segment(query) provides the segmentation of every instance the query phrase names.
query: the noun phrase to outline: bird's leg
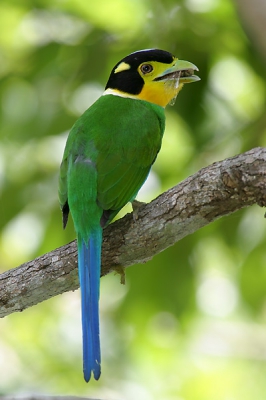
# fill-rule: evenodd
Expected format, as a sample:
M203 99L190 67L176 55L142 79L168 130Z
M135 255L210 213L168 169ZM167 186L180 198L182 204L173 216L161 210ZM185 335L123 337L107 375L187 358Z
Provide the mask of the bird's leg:
M133 214L133 218L134 222L136 222L138 218L138 214L141 208L146 204L145 202L141 202L137 200L133 200L132 203Z
M117 266L112 268L116 273L120 275L120 283L123 285L125 285L125 267L121 266Z

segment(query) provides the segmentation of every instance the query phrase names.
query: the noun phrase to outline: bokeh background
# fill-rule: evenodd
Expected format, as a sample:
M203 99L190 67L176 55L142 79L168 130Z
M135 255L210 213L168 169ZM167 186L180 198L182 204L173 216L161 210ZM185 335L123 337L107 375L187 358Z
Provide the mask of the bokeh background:
M57 197L58 170L67 134L75 120L102 92L110 71L116 62L131 52L139 49L157 47L167 50L199 66L201 82L185 86L174 106L167 109L167 126L162 151L138 200L148 201L204 166L258 146L266 146L265 85L266 70L265 66L266 2L255 0L250 13L248 1L210 0L1 0L0 5L0 197L0 270L5 271L68 242L75 237L72 223L63 231ZM121 286L117 275L111 274L101 280L101 305L102 376L99 382L84 383L82 375L79 291L64 294L18 314L14 314L0 320L0 395L33 393L38 394L79 395L111 400L245 400L266 398L266 225L263 209L255 206L223 218L181 241L146 264L133 266L126 270L126 286Z

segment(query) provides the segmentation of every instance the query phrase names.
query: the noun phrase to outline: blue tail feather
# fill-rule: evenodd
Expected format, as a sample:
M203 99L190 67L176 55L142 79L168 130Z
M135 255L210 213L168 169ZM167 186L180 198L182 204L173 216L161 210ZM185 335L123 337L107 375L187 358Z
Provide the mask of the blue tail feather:
M90 379L92 371L95 379L98 380L101 373L101 359L100 348L99 325L99 292L100 282L101 260L102 229L100 227L97 231L92 233L87 243L78 235L78 256L79 276L81 292L82 316L83 346L83 366L84 378L87 383Z

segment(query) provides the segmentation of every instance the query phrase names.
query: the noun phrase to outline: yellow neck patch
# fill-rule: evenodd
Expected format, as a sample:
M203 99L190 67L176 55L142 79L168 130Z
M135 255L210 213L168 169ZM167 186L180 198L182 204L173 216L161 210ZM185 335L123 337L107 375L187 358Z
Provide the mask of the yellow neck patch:
M153 82L155 83L154 87L150 85L144 85L144 86L140 94L136 95L128 94L130 93L123 92L117 89L106 89L103 95L109 95L109 94L121 97L147 101L165 108L170 101L176 97L178 93L182 88L184 84L180 84L176 90L176 88L172 89L171 88L168 82L164 83L165 82Z
M171 100L175 98L184 85L180 83L176 88L175 81L168 81L164 82L156 81L151 81L145 83L140 94L137 96L139 99L147 101L156 104L165 108L169 104Z

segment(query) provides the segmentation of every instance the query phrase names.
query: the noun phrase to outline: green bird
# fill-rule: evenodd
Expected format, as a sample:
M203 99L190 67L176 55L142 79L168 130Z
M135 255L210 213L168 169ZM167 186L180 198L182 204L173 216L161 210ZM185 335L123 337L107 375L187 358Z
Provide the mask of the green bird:
M63 227L67 224L69 211L71 212L77 237L78 249L78 265L81 294L83 344L83 369L85 382L89 382L92 372L97 381L101 373L101 362L99 328L99 296L102 236L103 229L126 204L133 201L147 177L160 149L165 127L165 106L174 99L185 83L194 82L200 80L193 72L199 70L193 63L180 60L169 52L157 49L149 49L135 52L127 56L115 65L111 73L103 94L76 122L69 133L60 169L59 196L63 217Z

